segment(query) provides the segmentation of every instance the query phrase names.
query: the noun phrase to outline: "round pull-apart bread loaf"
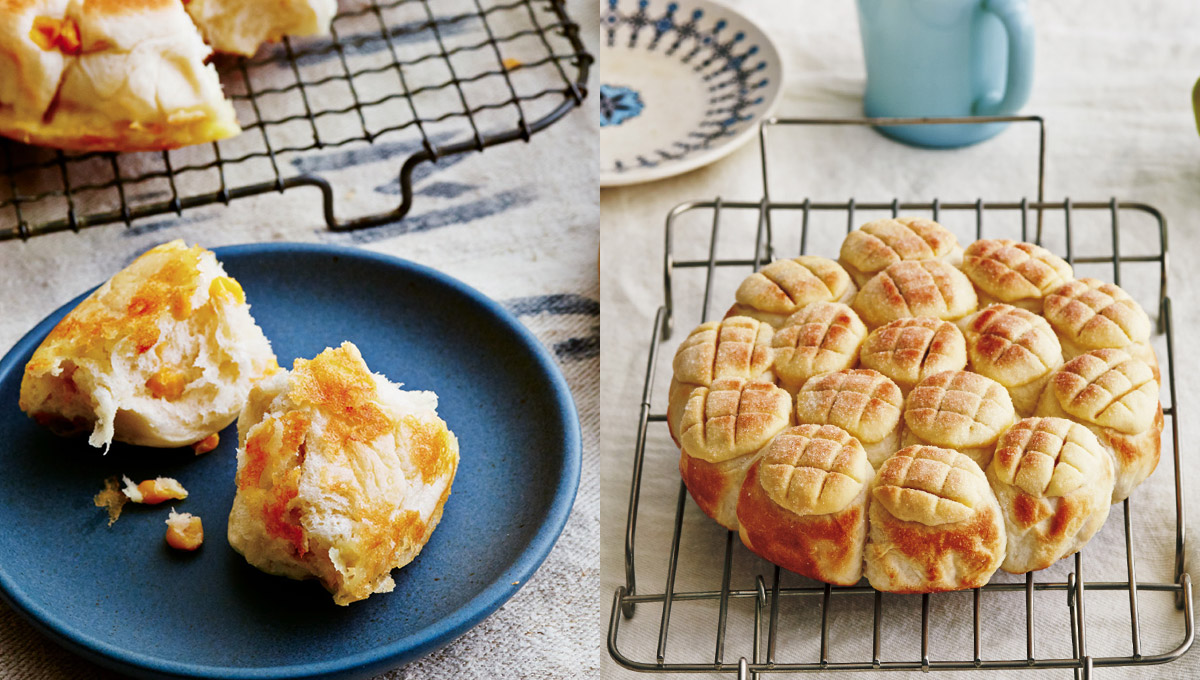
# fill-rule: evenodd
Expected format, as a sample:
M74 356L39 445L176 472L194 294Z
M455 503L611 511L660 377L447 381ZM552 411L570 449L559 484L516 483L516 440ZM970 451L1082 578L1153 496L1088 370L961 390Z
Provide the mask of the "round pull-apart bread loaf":
M965 340L959 328L950 322L928 317L916 317L892 321L871 331L861 349L860 362L863 367L878 371L895 382L905 395L922 380L939 372L963 370L967 364Z
M312 360L297 359L292 372L282 371L256 385L239 420L236 492L228 524L228 543L254 566L266 572L298 579L315 578L332 593L335 603L345 605L394 588L390 571L408 564L420 552L439 523L459 461L458 441L437 414L437 396L431 392L405 391L369 369L356 347L347 341L337 349L327 349Z
M1002 302L1037 313L1041 313L1045 296L1064 283L1073 280L1073 271L1068 263L1044 248L1033 244L1005 239L984 239L972 243L963 254L962 269L977 289L980 307L997 302Z
M1017 413L1025 417L1032 414L1049 375L1064 362L1058 339L1045 319L1027 310L1001 303L988 306L962 321L970 370L997 381L1007 389Z
M866 529L867 493L873 472L862 447L856 439L840 428L830 425L805 424L787 429L774 438L750 469L741 487L737 511L740 538L751 551L785 568L808 577L839 585L853 585L861 578Z
M856 295L852 305L869 328L875 328L897 319L924 316L953 321L961 318L977 309L977 298L974 288L963 273L951 265L939 260L900 261L871 278Z
M774 368L782 386L791 392L795 392L813 376L852 367L857 363L860 347L867 334L866 327L851 308L841 303L814 303L806 306L789 317L784 324L775 334L771 343L775 353Z
M985 585L1004 560L1006 539L1002 512L982 470L967 456L952 450L930 446L915 445L901 450L884 462L871 485L868 538L865 553L865 574L873 588L881 591L900 593L929 593L973 588Z
M737 496L748 468L769 440L791 423L792 399L786 391L770 383L750 381L739 378L723 378L713 382L710 387L696 386L688 392L681 412L678 437L681 447L680 472L690 494L701 509L720 524L730 529L737 529Z
M1111 459L1093 433L1083 426L1065 419L1033 417L1022 420L1002 436L986 473L1004 514L1007 537L1006 556L1001 568L1011 573L1022 573L1043 569L1081 549L1100 528L1108 516L1114 480Z
M926 378L911 391L905 403L902 445L925 444L953 449L966 455L981 467L987 466L993 454L996 441L1017 419L1010 397L1002 385L991 379L978 374L965 371L948 371Z
M60 321L38 348L25 368L20 391L20 408L41 423L64 435L90 431L89 444L107 449L113 440L150 447L180 447L198 442L228 426L238 416L254 382L279 368L269 342L255 323L240 285L227 275L211 251L176 240L151 249L96 290Z
M865 224L848 234L840 249L839 261L860 288L864 286L871 277L897 262L909 260L942 260L957 266L963 252L952 232L933 220L911 217L899 217L878 220Z
M806 382L796 396L797 422L820 425L829 424L844 429L861 444L871 464L875 468L900 448L901 415L903 400L899 387L885 376L871 369L848 369L816 377Z
M1058 334L1065 359L1071 359L1093 349L1122 349L1146 362L1157 372L1157 362L1149 341L1151 322L1142 307L1117 285L1090 278L1082 278L1067 283L1057 288L1046 297L1043 311L1046 319Z
M736 303L727 315L743 315L753 317L779 327L792 314L807 305L816 302L851 302L857 289L847 273L834 261L820 256L801 256L793 259L776 260L744 279L736 291Z
M1144 360L1132 356L1124 350L1102 349L1092 351L1069 360L1051 376L1036 409L1036 415L1067 418L1083 425L1093 432L1111 455L1115 466L1115 484L1111 501L1115 503L1123 500L1154 471L1158 463L1161 449L1161 434L1164 424L1161 404L1158 397L1159 385L1151 368Z

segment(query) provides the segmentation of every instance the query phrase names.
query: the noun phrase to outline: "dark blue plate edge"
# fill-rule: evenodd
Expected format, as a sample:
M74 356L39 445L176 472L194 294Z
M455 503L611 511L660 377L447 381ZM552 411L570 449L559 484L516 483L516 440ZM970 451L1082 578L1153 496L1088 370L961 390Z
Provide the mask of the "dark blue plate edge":
M579 420L574 400L559 367L539 340L504 307L476 289L433 268L393 256L345 246L275 241L213 248L216 257L301 252L363 260L407 271L449 288L484 308L528 347L547 378L558 403L564 437L564 465L545 524L509 569L471 600L436 625L373 651L311 664L257 668L202 666L163 660L120 649L95 638L74 633L48 611L20 595L15 583L0 569L0 598L42 633L73 652L111 669L144 677L213 678L224 680L262 680L337 677L350 672L380 672L420 658L448 644L497 610L521 588L545 561L561 534L572 509L580 481L582 462L582 444ZM16 368L17 358L33 350L56 323L96 288L92 288L71 300L24 335L0 360L0 375Z

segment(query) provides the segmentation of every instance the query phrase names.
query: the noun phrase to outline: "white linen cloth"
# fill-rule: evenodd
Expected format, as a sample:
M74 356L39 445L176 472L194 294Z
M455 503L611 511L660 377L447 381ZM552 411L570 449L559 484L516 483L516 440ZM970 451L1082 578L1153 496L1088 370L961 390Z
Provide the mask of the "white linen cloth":
M1188 509L1194 517L1200 462L1191 454L1200 436L1194 405L1200 396L1200 356L1190 347L1198 332L1194 262L1200 255L1200 237L1192 223L1200 205L1200 144L1190 106L1190 88L1200 74L1199 5L1161 2L1152 8L1114 0L1031 3L1037 28L1034 94L1024 111L1045 117L1047 133L1046 199L1145 201L1163 211L1170 226L1170 293L1174 304L1177 407ZM615 588L624 583L623 544L635 434L650 335L656 310L662 303L663 224L670 208L686 200L758 200L762 197L757 139L721 162L674 179L602 192L602 576L601 605L607 618ZM1037 128L1022 124L981 145L955 151L925 151L899 145L867 129L809 128L772 131L770 155L773 200L882 201L901 200L994 201L1036 197ZM784 0L728 0L765 27L781 50L787 81L778 116L859 116L865 77L854 3L801 3ZM678 488L677 453L663 424L651 424L643 474L637 538L638 592L663 593ZM1139 581L1172 580L1175 504L1169 420L1159 470L1133 494L1134 543ZM675 590L719 590L726 533L687 500ZM1093 657L1131 654L1128 594L1086 591L1087 650ZM673 611L665 662L712 663L717 630L716 607L678 601ZM1024 594L983 596L982 655L987 659L1025 657ZM971 594L933 596L929 654L932 659L972 659ZM831 606L829 661L870 660L872 597L841 597ZM776 661L818 661L820 597L785 599L780 614ZM675 333L662 345L651 411L664 413L672 354L691 327L698 323L703 269L677 273ZM920 597L884 596L882 653L884 660L920 660ZM1085 580L1126 581L1123 514L1118 505L1085 552ZM1142 654L1163 653L1183 641L1183 619L1166 594L1140 594ZM1065 593L1047 592L1035 595L1037 657L1071 657ZM640 662L654 662L661 607L645 603L622 626L621 651ZM721 257L751 257L755 212L727 210L722 218ZM675 257L705 259L711 211L698 211L680 218ZM751 654L752 600L732 602L724 658L729 663ZM807 252L835 257L846 227L846 213L814 214ZM1108 253L1107 212L1074 214L1076 254ZM1095 670L1098 678L1185 678L1200 674L1200 654L1163 666ZM1150 265L1124 267L1122 284L1156 317L1157 270ZM771 565L746 551L734 537L733 588L751 588L760 573L771 587ZM1156 244L1152 224L1139 214L1122 212L1122 252L1149 252ZM722 316L747 268L717 275L709 318ZM798 214L774 214L779 257L796 254ZM984 235L1019 237L1015 217L987 213ZM974 239L974 214L943 212L942 217L964 243ZM1062 213L1046 214L1046 243L1061 250ZM1037 575L1039 581L1065 581L1073 561L1068 559ZM600 674L608 679L638 677L606 658ZM1187 555L1194 580L1200 537L1189 527ZM1110 266L1080 266L1077 273L1112 280ZM890 213L858 213L854 226ZM1153 339L1161 362L1167 359L1162 335ZM806 581L784 571L784 587ZM1070 670L1045 671L1045 677L1070 677ZM938 677L990 677L972 673L947 673ZM1028 670L1021 677L1044 677Z

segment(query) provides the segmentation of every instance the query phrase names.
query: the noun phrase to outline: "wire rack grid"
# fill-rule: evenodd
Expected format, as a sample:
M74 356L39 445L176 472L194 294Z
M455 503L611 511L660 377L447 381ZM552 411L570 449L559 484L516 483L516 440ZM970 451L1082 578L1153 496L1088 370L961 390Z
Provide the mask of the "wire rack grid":
M624 547L625 583L614 593L607 640L611 656L623 667L644 672L720 672L750 679L760 673L885 670L1072 669L1076 677L1090 678L1095 667L1160 664L1182 657L1195 639L1191 584L1184 563L1184 505L1177 418L1171 302L1167 294L1167 225L1162 213L1149 205L1112 200L1094 202L1044 201L1045 127L1039 116L956 119L769 119L760 130L764 197L758 202L694 201L676 206L666 218L663 303L654 320L636 433ZM714 288L722 278L733 283L776 257L794 255L780 244L798 242L797 254L805 253L819 218L848 234L867 211L894 216L924 213L945 224L957 219L964 232L977 238L1018 238L1050 247L1075 267L1093 267L1119 285L1139 276L1156 290L1159 327L1165 341L1166 418L1171 445L1156 474L1173 476L1174 502L1173 529L1154 550L1173 552L1173 580L1138 579L1138 552L1145 554L1144 541L1135 535L1132 506L1138 494L1120 505L1123 526L1124 580L1085 580L1086 549L1059 563L1059 570L1003 579L966 593L914 596L884 595L866 585L839 587L805 579L749 555L731 531L724 532L723 556L717 544L681 552L685 526L707 525L681 482L675 497L672 533L667 554L638 555L638 520L648 504L667 502L663 497L642 497L648 440L661 436L669 451L665 412L654 409L655 379L663 343L671 336L679 278L700 277L699 321L710 319ZM1037 199L1008 202L971 201L781 202L769 199L767 156L769 131L779 126L957 124L966 120L1036 124L1039 132ZM1127 655L1095 656L1089 653L1085 600L1124 592L1128 602L1125 614L1106 603L1100 614L1107 633L1124 627L1131 650ZM981 630L1002 601L1024 601L1025 652L995 656ZM941 611L939 599L970 596L970 605L957 610L970 632L963 640L970 647L941 659L931 652L931 611ZM903 650L899 659L886 658L882 649L885 601L889 611L919 608L919 649ZM1155 630L1152 638L1163 650L1146 651L1139 599L1169 596L1183 613L1170 622L1171 630ZM859 657L835 658L831 619L870 642L870 651ZM694 635L711 634L712 646L703 654L688 646L684 660L667 659L670 634L682 626ZM628 650L654 633L653 621L622 635L636 611L657 621L653 659L638 658ZM638 584L639 569L657 568L666 560L662 592L645 592ZM1133 249L1120 237L1122 221L1144 220L1148 233ZM685 238L708 257L677 257L676 247L685 217L692 216ZM702 588L677 589L681 572L695 580L697 560L711 567ZM748 655L726 655L726 641L733 630L751 639ZM746 588L731 585L747 576L734 568L735 562L763 569ZM672 611L680 604L701 606L703 614L693 613L673 628ZM1065 613L1068 624L1048 635L1046 618ZM1043 604L1048 593L1060 593L1067 612ZM723 231L738 219L748 227L731 239ZM1081 220L1100 226L1081 243ZM1039 655L1039 648L1070 649L1070 653ZM731 244L740 249L733 257L720 251ZM802 644L784 642L806 634L811 637ZM786 237L781 217L795 228Z
M563 0L343 0L327 38L285 40L262 49L254 58L214 58L227 95L233 103L244 133L228 140L156 153L65 152L0 141L0 241L115 223L130 224L136 219L305 186L319 189L327 228L340 231L377 225L404 217L413 206L413 172L423 163L518 140L526 141L583 103L591 62ZM340 219L335 210L334 187L320 172L320 163L304 163L306 153L341 148L350 153L385 140L394 143L407 156L399 172L400 206L365 216Z

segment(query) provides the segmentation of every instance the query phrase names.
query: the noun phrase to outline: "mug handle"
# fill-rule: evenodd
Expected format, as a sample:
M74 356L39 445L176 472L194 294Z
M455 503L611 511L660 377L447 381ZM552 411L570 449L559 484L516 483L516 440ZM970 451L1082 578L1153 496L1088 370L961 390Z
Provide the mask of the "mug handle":
M1032 18L1026 3L1019 0L986 0L982 9L996 15L1004 25L1008 39L1007 81L1003 96L986 95L975 102L973 115L1007 115L1016 113L1028 100L1032 87L1034 47L1034 34Z

